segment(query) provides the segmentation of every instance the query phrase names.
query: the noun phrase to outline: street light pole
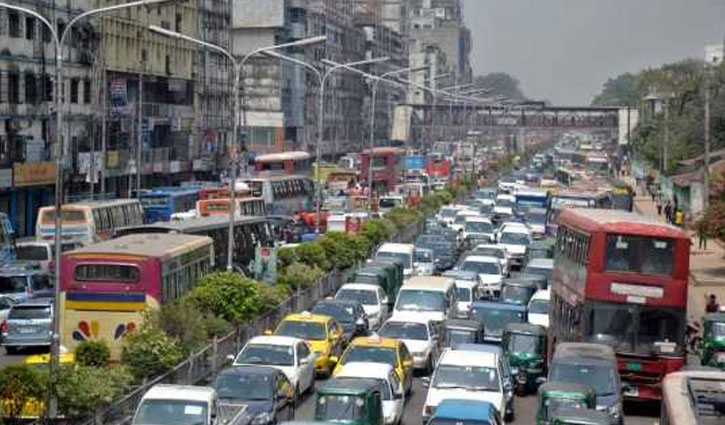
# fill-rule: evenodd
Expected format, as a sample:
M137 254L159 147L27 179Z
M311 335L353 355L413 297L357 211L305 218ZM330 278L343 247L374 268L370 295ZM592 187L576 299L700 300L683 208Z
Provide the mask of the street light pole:
M236 206L236 189L238 152L237 147L239 131L239 91L241 84L241 76L244 65L248 59L255 55L287 47L307 45L325 41L327 37L321 36L304 39L293 42L259 48L250 52L237 61L232 53L223 47L194 38L190 36L153 25L148 27L151 31L161 35L187 41L215 51L225 56L232 64L234 75L233 91L234 95L233 110L234 116L233 120L232 157L230 163L230 181L229 185L230 197L227 250L227 271L233 271L234 235L234 222ZM244 118L244 124L246 127L246 109L243 114Z

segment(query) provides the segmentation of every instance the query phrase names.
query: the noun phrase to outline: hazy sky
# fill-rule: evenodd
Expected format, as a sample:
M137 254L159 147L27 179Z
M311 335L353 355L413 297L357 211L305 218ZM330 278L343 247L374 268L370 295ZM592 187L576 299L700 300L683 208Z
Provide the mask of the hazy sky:
M549 100L558 105L588 105L607 79L627 71L634 71L688 57L704 58L704 45L721 43L725 37L725 0L464 0L467 25L472 31L473 47L471 58L474 75L497 71L508 72L519 79L524 93L530 97Z

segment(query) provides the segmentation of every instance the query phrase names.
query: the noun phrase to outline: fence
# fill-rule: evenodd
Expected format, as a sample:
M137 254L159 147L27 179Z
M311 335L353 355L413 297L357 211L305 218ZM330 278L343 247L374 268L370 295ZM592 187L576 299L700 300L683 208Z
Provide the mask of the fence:
M291 312L311 309L315 301L333 293L347 280L355 267L344 271L334 271L325 275L309 288L298 291L271 311L249 323L242 326L223 337L214 339L211 344L196 352L173 369L165 374L145 382L110 406L95 413L93 418L80 424L85 425L120 425L129 423L142 397L148 389L157 384L172 384L191 385L207 381L226 365L228 356L235 356L250 338L263 334L265 330L273 329L284 316ZM422 222L412 224L391 236L393 242L411 242L422 228Z

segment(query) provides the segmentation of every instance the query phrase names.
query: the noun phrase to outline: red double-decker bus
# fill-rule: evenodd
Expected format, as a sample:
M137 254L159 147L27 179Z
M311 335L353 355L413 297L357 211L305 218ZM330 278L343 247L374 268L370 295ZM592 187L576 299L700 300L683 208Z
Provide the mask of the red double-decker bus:
M617 355L621 380L629 385L624 398L644 400L657 400L661 398L661 382L666 374L682 368L686 354L685 339L689 265L690 237L681 229L638 214L617 210L566 208L560 212L556 248L552 299L550 307L550 354L557 343L572 341L596 342L612 346Z
M254 169L258 175L277 175L281 174L292 175L310 175L312 168L312 159L309 153L302 151L292 151L287 152L259 155L254 160Z
M380 147L372 149L372 155L370 149L365 150L360 153L360 173L361 179L367 181L370 168L370 162L372 157L372 172L373 190L380 192L390 192L394 190L397 182L400 150L394 147Z

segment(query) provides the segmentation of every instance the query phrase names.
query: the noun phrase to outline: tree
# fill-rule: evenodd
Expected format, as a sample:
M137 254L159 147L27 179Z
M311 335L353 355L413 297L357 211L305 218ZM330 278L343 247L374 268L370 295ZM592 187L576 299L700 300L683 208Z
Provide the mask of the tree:
M66 418L81 419L91 417L96 410L107 406L129 389L133 380L133 376L126 367L118 366L107 368L101 368L77 364L64 366L59 370L57 384L58 401L59 409Z
M593 106L625 106L636 107L643 96L638 86L637 77L633 74L629 73L625 73L613 78L608 79L603 86L602 92L595 97L592 103Z
M135 378L139 380L145 377L157 376L173 368L183 359L183 352L179 343L174 339L167 336L163 331L144 324L140 330L128 334L124 339L121 356L121 363L127 366Z
M285 272L280 276L278 284L292 289L303 288L307 288L313 285L324 273L324 272L317 268L309 266L299 262L295 262L286 268Z
M502 95L514 100L522 100L526 99L521 89L519 80L507 73L503 72L493 72L483 76L478 76L474 78L474 86L486 88L492 90L488 94L489 96Z
M37 369L28 365L11 365L0 370L0 400L2 400L2 415L10 424L20 423L20 418L27 403L33 400L43 400L47 394L48 385L47 376L43 374Z
M230 272L209 273L198 281L197 285L187 296L193 305L203 313L210 314L220 317L234 324L239 324L254 318L260 310L260 284L238 273Z

